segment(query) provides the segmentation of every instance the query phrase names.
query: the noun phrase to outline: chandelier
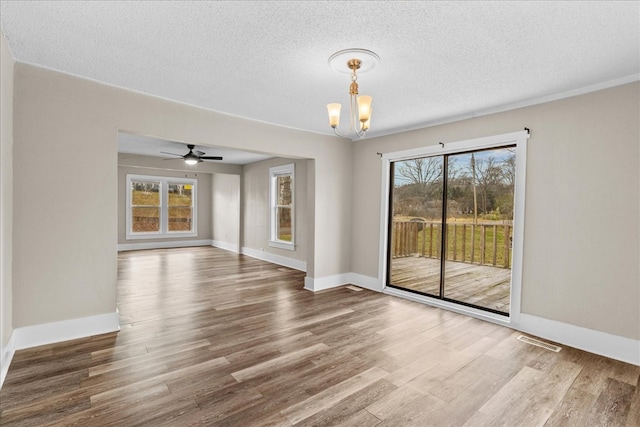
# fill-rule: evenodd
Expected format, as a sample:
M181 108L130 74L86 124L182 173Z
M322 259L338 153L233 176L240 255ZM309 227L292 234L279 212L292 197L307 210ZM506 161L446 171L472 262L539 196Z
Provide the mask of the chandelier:
M329 63L334 70L343 73L349 73L351 78L349 93L349 129L344 135L338 132L338 128L340 120L341 104L337 103L331 103L327 105L329 119L329 123L337 136L345 137L353 133L359 138L363 138L370 126L372 97L367 95L359 95L357 79L358 77L357 72L363 73L373 68L379 61L378 55L371 51L363 49L347 49L335 53L329 59ZM346 68L343 67L346 62Z

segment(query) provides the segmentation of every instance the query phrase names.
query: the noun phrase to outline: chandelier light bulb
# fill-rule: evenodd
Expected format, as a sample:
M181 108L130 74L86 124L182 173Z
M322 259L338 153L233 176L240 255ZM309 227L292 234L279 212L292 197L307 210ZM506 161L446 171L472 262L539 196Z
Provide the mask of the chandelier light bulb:
M372 97L365 95L361 95L357 97L359 117L359 121L364 123L370 120L371 107L372 101Z
M327 105L330 126L335 129L339 126L340 115L341 109L341 104L337 103L331 103Z

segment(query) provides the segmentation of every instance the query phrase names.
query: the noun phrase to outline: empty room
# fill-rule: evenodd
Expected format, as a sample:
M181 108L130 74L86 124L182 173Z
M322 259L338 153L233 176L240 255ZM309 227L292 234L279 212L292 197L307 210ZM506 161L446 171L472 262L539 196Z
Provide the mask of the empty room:
M1 1L0 13L0 425L13 426L330 426L640 426L640 2L258 1Z

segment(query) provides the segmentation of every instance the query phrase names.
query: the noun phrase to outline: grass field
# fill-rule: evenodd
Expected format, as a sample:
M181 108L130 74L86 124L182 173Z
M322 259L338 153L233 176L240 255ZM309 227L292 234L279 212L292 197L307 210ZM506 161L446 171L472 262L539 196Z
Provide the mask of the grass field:
M133 190L132 195L132 203L135 207L132 208L132 231L137 232L156 232L160 230L160 196L158 192L150 192ZM186 194L169 193L168 205L169 207L169 231L190 231L192 228L192 198L190 192Z

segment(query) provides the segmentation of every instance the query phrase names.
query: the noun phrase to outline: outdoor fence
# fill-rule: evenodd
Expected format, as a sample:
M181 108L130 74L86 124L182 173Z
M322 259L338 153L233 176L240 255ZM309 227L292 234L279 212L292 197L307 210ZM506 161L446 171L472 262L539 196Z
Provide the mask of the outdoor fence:
M446 260L473 264L486 265L509 268L511 261L511 247L512 225L502 224L484 224L452 223L447 225L446 241ZM437 222L419 221L392 221L391 253L393 258L415 256L440 259L442 249L441 244L442 224Z

